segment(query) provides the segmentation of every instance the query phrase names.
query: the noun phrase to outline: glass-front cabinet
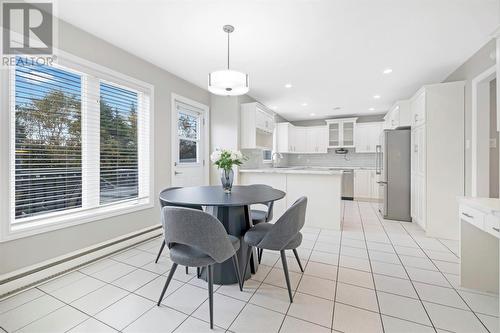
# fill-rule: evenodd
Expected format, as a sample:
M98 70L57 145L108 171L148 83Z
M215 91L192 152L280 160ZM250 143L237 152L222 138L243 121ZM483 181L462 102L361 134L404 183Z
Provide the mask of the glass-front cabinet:
M337 119L327 120L328 128L328 148L339 148L343 147L347 148L351 148L355 146L355 130L356 118L346 118L342 119Z
M333 122L328 124L329 134L329 141L328 146L331 147L338 147L340 144L340 123L336 122Z

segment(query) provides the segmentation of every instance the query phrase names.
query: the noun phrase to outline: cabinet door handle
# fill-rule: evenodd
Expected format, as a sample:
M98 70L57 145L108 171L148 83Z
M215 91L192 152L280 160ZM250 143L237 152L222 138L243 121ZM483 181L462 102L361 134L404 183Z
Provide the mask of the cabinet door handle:
M469 218L473 219L475 217L471 215L464 212L463 211L462 215Z
M415 144L414 147L414 152L417 153L418 151L418 145Z
M414 117L415 123L418 119L418 114L415 114Z

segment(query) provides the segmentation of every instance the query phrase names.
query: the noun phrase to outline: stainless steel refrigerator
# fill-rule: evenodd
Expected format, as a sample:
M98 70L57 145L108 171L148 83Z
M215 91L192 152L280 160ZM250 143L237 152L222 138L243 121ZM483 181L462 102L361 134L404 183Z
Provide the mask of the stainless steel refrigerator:
M380 143L377 147L376 163L377 169L378 180L381 201L379 210L385 219L404 221L411 221L411 147L411 129L396 129L394 130L384 130L381 135L380 139Z

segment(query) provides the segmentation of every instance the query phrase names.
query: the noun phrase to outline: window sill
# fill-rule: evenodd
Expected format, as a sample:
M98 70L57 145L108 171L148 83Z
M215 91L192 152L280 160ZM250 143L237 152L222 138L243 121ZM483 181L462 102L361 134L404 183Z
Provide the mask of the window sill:
M48 232L70 227L91 222L144 210L153 208L154 206L149 199L142 199L133 204L128 203L112 205L113 206L95 208L95 209L79 211L61 215L54 217L44 218L28 222L16 224L12 224L9 231L0 236L0 243Z

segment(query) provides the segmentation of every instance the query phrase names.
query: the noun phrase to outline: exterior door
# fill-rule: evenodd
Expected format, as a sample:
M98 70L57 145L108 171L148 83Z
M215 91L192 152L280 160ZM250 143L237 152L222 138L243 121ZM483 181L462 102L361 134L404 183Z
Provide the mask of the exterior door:
M181 186L179 187L208 185L208 177L206 155L208 145L205 128L205 121L207 110L199 106L189 104L174 97L173 102L172 141L172 186Z

